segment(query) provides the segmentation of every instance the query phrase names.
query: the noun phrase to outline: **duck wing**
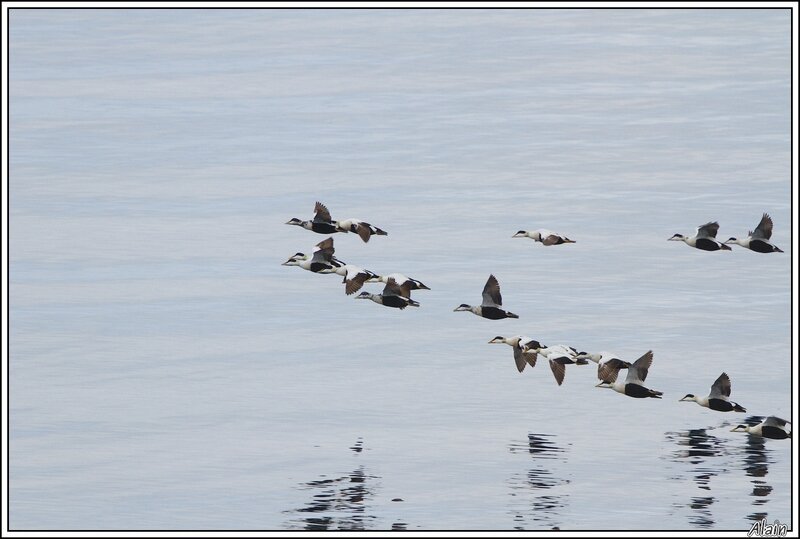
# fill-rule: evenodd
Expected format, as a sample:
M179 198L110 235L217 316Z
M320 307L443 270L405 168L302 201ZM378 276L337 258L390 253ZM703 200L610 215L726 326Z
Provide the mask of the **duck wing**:
M368 242L371 235L371 231L369 223L359 222L355 222L353 225L356 232L363 241L364 242Z
M527 350L529 351L522 352L524 358L531 367L535 367L538 355L538 353L533 351ZM518 346L521 352L523 347L527 345L538 346L538 342L527 338L520 339Z
M327 207L323 204L317 201L315 204L315 210L314 208L315 215L312 221L321 222L332 222L331 215Z
M697 238L704 237L711 238L715 238L718 232L719 226L718 222L709 222L697 228L696 236Z
M371 275L366 271L356 267L348 267L346 275L344 279L346 295L350 295L359 290Z
M630 363L623 361L618 358L613 358L600 362L598 365L598 379L605 382L611 383L615 383L620 369L629 367Z
M718 398L727 399L731 393L731 383L727 374L723 372L712 385L709 398Z
M556 234L551 234L545 237L542 237L541 242L543 245L548 246L557 244L561 242L561 236L560 236Z
M775 416L769 416L763 422L762 426L768 426L783 427L787 424L791 424L791 422L782 419Z
M652 363L653 357L652 351L648 351L638 359L629 367L626 379L626 383L642 384L646 379L650 367Z
M335 251L333 244L333 238L328 238L316 245L313 251L312 262L322 262L331 263L333 255Z
M400 295L403 297L410 299L410 293L412 289L413 284L409 281L406 281L401 284L398 285L398 286L400 290Z
M499 284L494 275L490 274L483 290L482 297L483 297L482 306L495 306L500 307L502 304L502 299Z
M397 283L394 278L387 278L387 282L382 292L382 295L393 295L405 297L409 297L403 295L403 290Z
M512 347L513 349L514 358L518 371L522 372L527 364L526 357L525 359L524 354L518 344L517 344Z
M756 229L749 234L753 238L760 238L765 240L769 240L772 234L773 223L770 217L767 213L764 213Z
M697 234L695 234L695 237L700 238L717 238L717 232L719 229L719 224L715 221L712 223L707 223L702 226L697 227Z
M562 385L565 375L565 365L557 361L550 359L549 361L550 367L557 382L559 386Z

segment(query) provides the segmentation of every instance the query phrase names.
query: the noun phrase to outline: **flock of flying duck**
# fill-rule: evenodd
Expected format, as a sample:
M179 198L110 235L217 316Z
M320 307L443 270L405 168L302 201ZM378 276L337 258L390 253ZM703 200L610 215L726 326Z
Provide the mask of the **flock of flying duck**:
M663 392L648 388L644 384L653 360L653 352L649 351L631 363L608 352L588 353L566 345L545 346L537 340L521 335L510 337L496 336L489 344L506 344L512 347L517 370L522 373L526 366L534 367L539 357L547 359L558 386L564 382L566 365L584 365L591 361L597 364L598 387L610 389L633 398L662 398ZM296 266L315 273L340 275L347 295L355 294L366 283L385 283L380 295L363 291L355 299L368 299L387 307L403 309L409 306L418 307L419 303L411 299L411 290L430 290L421 282L399 273L381 275L355 265L345 263L334 256L333 238L327 238L315 246L310 255L299 252L291 256L283 265ZM682 241L692 247L706 251L731 250L728 244L736 244L759 253L784 252L769 241L772 235L773 223L768 214L764 213L756 228L743 239L732 237L723 243L716 239L719 223L710 222L698 227L694 236L674 235L668 241ZM325 204L316 202L312 220L291 219L286 224L295 225L320 234L357 233L365 243L374 235L388 235L385 231L362 220L353 218L335 222ZM520 317L503 308L499 283L494 275L490 275L484 287L480 306L461 304L453 311L467 311L483 318L494 320ZM745 408L730 400L731 380L724 371L712 385L708 396L685 395L680 401L692 401L703 407L722 412L746 412ZM790 422L770 415L762 423L752 426L741 424L732 429L768 438L783 439L791 437ZM512 238L527 237L546 246L576 243L563 235L543 228L532 231L519 230ZM618 381L619 370L628 370L624 381Z

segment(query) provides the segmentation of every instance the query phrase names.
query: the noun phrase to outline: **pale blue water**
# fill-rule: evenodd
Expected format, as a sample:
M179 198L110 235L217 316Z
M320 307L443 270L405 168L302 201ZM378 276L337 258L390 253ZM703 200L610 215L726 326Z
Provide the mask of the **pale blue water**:
M791 522L791 442L752 439L729 429L751 416L777 415L791 420L790 18L788 10L11 10L10 23L10 523L11 529L83 529L654 530L747 530L755 520ZM432 288L412 294L422 307L400 311L345 296L340 279L279 265L298 250L306 252L326 237L282 224L292 217L309 218L318 199L339 219L359 217L390 232L365 244L355 234L335 235L336 256L380 273L403 272ZM545 361L518 375L509 347L486 345L493 336L517 334L635 359L650 348L656 356L646 384L664 392L664 400L635 400L595 387L594 367L569 367L563 387L557 387ZM717 219L722 239L746 234L767 211L775 222L773 241L786 253L702 252L665 239ZM452 311L459 303L476 303L490 272L500 280L505 306L521 319L491 321ZM720 414L677 400L687 393L705 394L722 370L733 379L733 398L748 414ZM512 236L517 230L541 227L563 232L578 243L547 248Z

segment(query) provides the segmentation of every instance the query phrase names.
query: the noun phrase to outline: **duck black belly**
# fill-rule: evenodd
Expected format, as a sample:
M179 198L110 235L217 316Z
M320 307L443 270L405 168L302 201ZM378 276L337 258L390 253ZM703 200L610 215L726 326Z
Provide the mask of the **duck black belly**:
M720 399L712 398L708 402L708 407L713 410L718 411L725 412L729 412L733 410L734 406L731 402Z
M339 232L334 223L317 222L312 222L311 229L314 232L322 234L331 234Z
M382 296L382 303L384 306L402 309L406 308L409 302L403 298L399 296L390 295Z
M732 250L728 246L715 241L708 238L698 238L695 243L695 247L699 249L707 251L726 250Z
M316 262L312 262L310 266L310 271L315 272L319 272L331 268L331 265L324 263Z
M655 392L643 386L636 384L628 383L625 387L625 395L636 398L646 398L650 397L657 398L661 398Z
M505 311L496 307L481 306L481 316L488 319L497 320L502 319L509 318L508 313Z
M762 426L761 435L764 437L772 439L785 439L790 437L787 432L780 428L771 426Z
M766 242L759 240L751 240L749 244L748 248L756 252L762 253L783 252L778 249L772 245Z

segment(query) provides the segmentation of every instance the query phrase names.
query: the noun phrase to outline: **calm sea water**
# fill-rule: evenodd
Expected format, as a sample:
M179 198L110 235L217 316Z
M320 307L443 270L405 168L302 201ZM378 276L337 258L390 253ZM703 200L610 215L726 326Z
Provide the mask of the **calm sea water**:
M791 305L790 20L789 10L11 10L10 23L10 519L11 529L604 530L747 530L755 520L791 522L791 444L729 432L735 424L768 414L792 419ZM413 295L422 307L401 311L346 297L339 278L279 265L292 253L309 250L326 237L283 224L291 217L310 218L316 200L326 203L336 220L357 216L390 232L365 244L354 234L335 235L336 256L380 273L403 272L432 288ZM635 400L595 387L595 368L571 366L558 388L545 362L517 374L509 347L486 344L493 336L518 334L591 351L610 350L631 361L651 349L655 358L646 384L665 393L663 400ZM734 247L732 252L705 253L665 239L717 219L722 239L746 234L765 211L775 219L774 241L786 254L762 255ZM505 306L521 318L494 322L452 310L461 303L477 303L490 272L499 278ZM721 414L678 400L687 393L704 394L723 370L733 379L733 398L748 414ZM547 248L512 234L541 227L563 232L578 243Z

